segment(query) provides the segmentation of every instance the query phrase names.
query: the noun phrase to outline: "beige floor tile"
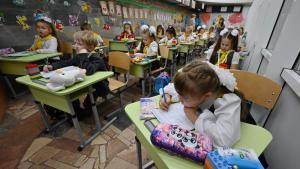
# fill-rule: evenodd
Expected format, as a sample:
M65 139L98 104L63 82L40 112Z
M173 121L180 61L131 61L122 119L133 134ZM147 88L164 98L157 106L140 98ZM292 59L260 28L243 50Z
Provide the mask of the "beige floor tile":
M97 158L99 155L99 149L100 145L94 145L93 148L93 150L91 154L90 153L90 157L92 157Z
M46 161L45 164L46 165L53 168L58 169L77 169L77 168L66 164L61 162L50 159L51 160Z
M102 137L107 141L110 141L111 139L111 137L104 133L101 133Z
M44 137L40 137L40 138L35 139L27 150L21 161L21 162L25 161L35 153L48 144L52 141L52 139Z
M132 143L128 140L122 135L118 135L118 137L116 137L126 145L129 147Z
M112 124L108 127L111 129L117 134L120 134L121 132L121 130L116 127Z
M91 145L99 145L106 144L107 143L106 139L104 139L102 135L98 135L92 142Z
M79 153L74 153L69 151L63 150L61 151L51 158L54 160L58 161L71 165L75 164L81 156Z
M81 156L74 164L74 166L79 167L83 165L85 163L86 163L89 158L85 155L81 155Z
M94 167L95 159L93 158L89 158L87 162L83 165L79 168L81 169L93 169Z
M44 146L41 150L39 150L36 154L29 158L29 161L33 162L35 164L40 164L46 161L51 158L59 152L60 150L53 147L48 146Z
M136 142L135 141L135 136L136 136L135 132L134 132L131 130L127 128L126 129L122 131L120 135L122 136L132 143Z
M133 124L131 124L128 128L134 132L135 132L136 128L137 127Z
M110 128L108 128L104 130L105 135L106 134L111 138L112 138L117 134Z
M106 161L106 145L100 145L99 152L99 163L105 163Z
M107 149L107 160L110 161L114 157L120 152L129 147L127 147L127 146L118 139L116 139L118 138L114 139L109 142L108 143L106 151Z
M32 165L33 164L27 161L24 162L23 162L16 168L19 169L29 169Z
M71 128L66 132L64 133L63 137L66 138L76 141L80 142L80 140L76 131L75 128ZM88 137L83 131L83 135L86 140Z
M119 158L116 157L112 159L105 169L134 169L138 167L130 163Z

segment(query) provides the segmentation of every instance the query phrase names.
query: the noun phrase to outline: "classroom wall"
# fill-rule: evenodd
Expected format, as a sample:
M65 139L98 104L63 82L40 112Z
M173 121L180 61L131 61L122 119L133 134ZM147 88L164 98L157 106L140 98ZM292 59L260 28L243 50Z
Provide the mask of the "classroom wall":
M98 0L73 1L69 0L22 0L25 4L20 6L16 5L13 0L0 0L0 48L13 47L17 50L22 50L27 48L32 44L35 33L33 13L38 9L40 9L47 13L53 19L60 20L64 26L64 30L58 33L59 38L64 40L71 41L73 33L79 30L79 26L72 26L69 22L69 15L78 16L78 24L88 21L92 24L93 30L100 33L103 38L112 38L121 32L122 28L122 24L124 20L131 21L135 29L139 30L139 26L144 23L156 26L161 23L166 26L169 24L174 24L176 19L176 25L183 27L184 25L184 20L185 16L190 17L193 12L189 9L168 4L168 3L151 0L132 0L128 1L120 0L116 1L112 0L114 3L115 15L103 16L100 4ZM140 9L144 8L136 6L141 4L148 4L152 6L152 8L148 10L147 18L140 18L136 19L135 17L126 19L123 15L118 17L116 14L116 5L121 5L121 7L127 7L127 12L129 16L128 7ZM16 15L25 16L29 19L25 22L31 27L29 30L22 30L22 27L17 22ZM86 12L82 11L82 5L85 1L90 7L90 12ZM110 26L110 30L103 30L104 23ZM100 22L98 26L96 23L94 18L99 18ZM139 35L139 31L135 31L137 35ZM129 3L134 1L139 3ZM179 19L181 19L179 23Z
M228 26L238 27L242 25L243 26L245 26L246 20L247 22L247 17L249 9L250 9L250 5L244 5L241 13L209 13L209 15L205 14L203 14L208 16L201 16L202 14L201 12L199 15L201 22L201 24L205 24L208 26L214 25L212 24L215 23L216 20L219 15L223 16L223 17L225 20L225 24Z

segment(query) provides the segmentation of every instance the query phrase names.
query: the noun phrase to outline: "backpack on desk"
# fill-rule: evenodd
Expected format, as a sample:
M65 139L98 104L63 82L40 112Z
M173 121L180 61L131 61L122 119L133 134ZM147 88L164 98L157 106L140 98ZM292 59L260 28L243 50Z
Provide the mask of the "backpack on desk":
M164 124L162 123L158 125L157 125L155 129L152 131L151 136L151 143L160 148L168 151L168 152L176 154L188 159L190 159L197 162L204 163L206 156L212 149L213 148L211 139L205 135L181 128L177 125Z

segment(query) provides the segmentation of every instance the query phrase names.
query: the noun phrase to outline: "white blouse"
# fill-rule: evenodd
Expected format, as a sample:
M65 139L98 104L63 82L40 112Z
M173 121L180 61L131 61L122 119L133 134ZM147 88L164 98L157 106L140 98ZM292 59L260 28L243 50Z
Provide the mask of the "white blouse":
M158 45L156 41L153 41L153 43L152 41L147 49L147 53L146 54L147 56L158 55ZM136 49L139 51L142 49L140 49L141 47L141 43L143 42L140 42L137 47Z
M194 34L189 35L186 39L185 34L185 33L178 38L180 42L193 42L195 39L193 35Z
M232 93L227 93L229 94L225 94L220 98L214 99L209 99L205 102L200 105L202 111L198 117L194 125L196 130L207 135L211 137L213 141L215 147L225 146L230 147L237 142L240 138L240 122L241 104L241 100L236 94ZM176 91L173 83L171 83L164 88L165 93L171 94L172 102L178 102L179 100L178 94ZM210 105L214 105L214 114L208 109L212 106ZM162 92L159 93L162 95Z
M240 57L239 53L235 52L234 51L233 57L231 63L232 64L239 64ZM208 52L206 58L208 60L210 60L211 56L212 58L213 49L211 50L212 49L208 50Z
M57 52L58 43L56 38L54 37L52 38L51 38L42 42L42 48L37 50L36 51L36 52L41 53L53 53ZM38 36L37 34L35 37L34 43L37 40ZM32 46L33 48L35 43Z
M172 45L173 40L175 40L177 42L176 38L174 37L169 40L168 39L166 35L165 37L160 40L159 43L160 44Z

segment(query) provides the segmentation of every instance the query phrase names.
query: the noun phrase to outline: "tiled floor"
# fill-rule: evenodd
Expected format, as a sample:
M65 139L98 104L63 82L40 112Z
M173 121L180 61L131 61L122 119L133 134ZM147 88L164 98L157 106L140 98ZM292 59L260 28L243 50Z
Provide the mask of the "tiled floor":
M66 123L49 134L42 134L30 136L32 137L31 144L28 148L23 149L23 152L19 151L22 155L16 168L23 169L45 169L49 168L64 169L71 169L75 168L86 169L128 169L137 168L137 164L135 138L135 128L127 117L124 111L120 111L118 119L103 132L89 145L80 152L76 151L79 144L79 138L77 137L75 129L68 123ZM40 124L41 121L39 115L31 97L29 94L15 101L14 103L10 103L9 110L9 114L5 121L10 124L5 126L1 125L2 132L0 132L3 136L7 136L9 129L19 125L19 122L26 120L36 115ZM141 96L141 89L134 85L124 92L122 96L122 100L126 104L137 101ZM101 104L97 107L100 113L108 113L118 107L118 100L117 98ZM92 118L89 117L79 122L86 137L91 134L90 130L94 129L94 122ZM151 160L143 149L143 163L145 164ZM43 127L39 127L39 133ZM14 120L16 124L10 123ZM105 123L102 117L102 123ZM11 169L15 167L7 167Z

